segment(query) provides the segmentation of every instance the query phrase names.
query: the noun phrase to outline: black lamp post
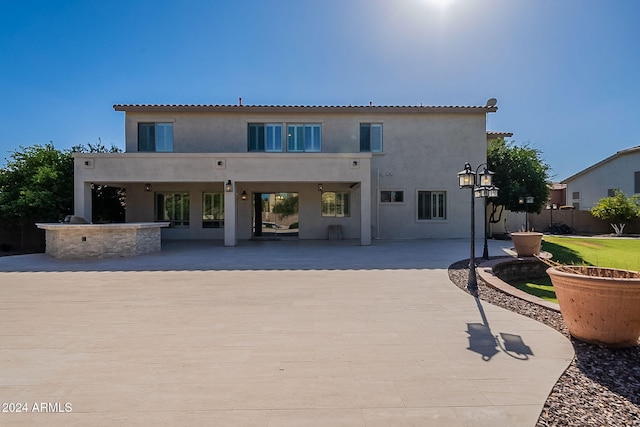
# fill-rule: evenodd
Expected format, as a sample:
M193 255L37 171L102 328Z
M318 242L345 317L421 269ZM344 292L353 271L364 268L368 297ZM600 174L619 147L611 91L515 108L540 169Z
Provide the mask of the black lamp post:
M458 173L459 185L459 189L467 188L471 189L471 221L470 244L469 276L467 286L470 293L477 295L478 290L475 261L475 203L476 191L488 190L492 185L492 178L493 172L490 172L486 167L486 163L480 165L474 172L469 162L466 162L464 170ZM482 166L485 166L484 170L480 173L478 172ZM480 184L476 184L478 180ZM486 216L486 208L485 213Z
M534 197L530 196L527 196L526 199L526 209L527 207L526 215L526 219L527 227L529 227L528 218L528 208L529 204L533 204L534 202ZM526 230L529 231L529 230L530 229Z
M550 210L550 223L549 225L550 229L553 229L553 210L557 209L557 205L555 204L549 204L546 208Z
M525 197L520 197L519 200L519 204L525 204L525 231L530 231L529 229L528 216L528 206L534 202L534 198L531 196L527 196Z
M487 202L488 198L494 198L498 197L498 187L492 185L489 187L477 187L474 191L475 197L480 197L484 198L484 243L482 259L489 259L488 245L487 241L488 237L487 206Z

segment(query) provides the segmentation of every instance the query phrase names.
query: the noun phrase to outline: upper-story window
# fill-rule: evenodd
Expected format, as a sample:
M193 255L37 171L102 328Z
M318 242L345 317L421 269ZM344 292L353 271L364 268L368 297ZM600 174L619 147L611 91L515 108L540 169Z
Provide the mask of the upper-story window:
M282 152L282 124L256 123L250 123L248 126L248 151L252 152Z
M145 152L173 152L173 123L138 123L138 151Z
M321 152L321 124L289 124L287 130L287 151L292 152Z
M382 140L382 124L360 123L360 152L382 152L383 147Z
M283 125L274 123L248 123L248 152L283 152ZM291 124L287 126L287 143L286 150L289 152L321 152L321 124Z

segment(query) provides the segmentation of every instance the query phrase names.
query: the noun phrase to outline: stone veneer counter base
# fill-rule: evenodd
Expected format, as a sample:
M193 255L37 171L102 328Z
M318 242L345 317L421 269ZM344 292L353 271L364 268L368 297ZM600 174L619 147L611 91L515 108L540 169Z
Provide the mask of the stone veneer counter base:
M100 258L134 256L161 251L161 228L169 226L169 222L143 222L139 223L85 224L36 223L37 227L46 231L46 253L51 256L62 259Z

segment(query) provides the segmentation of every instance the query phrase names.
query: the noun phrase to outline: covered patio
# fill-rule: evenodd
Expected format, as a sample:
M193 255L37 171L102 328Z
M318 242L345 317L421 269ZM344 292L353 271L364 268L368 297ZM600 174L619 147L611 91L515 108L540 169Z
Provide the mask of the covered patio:
M255 206L252 200L255 195L283 192L293 192L299 195L300 223L304 226L299 235L300 239L327 239L329 225L340 224L349 238L359 240L361 245L370 245L371 238L372 199L370 153L290 153L286 154L222 153L74 153L75 163L74 204L76 217L92 218L91 184L101 184L125 188L127 197L126 222L140 222L171 220L171 228L162 231L163 239L202 239L223 240L226 246L235 246L239 240L251 239ZM327 218L321 213L322 193L327 191L349 193L352 206L349 217ZM180 222L170 218L158 218L158 193L187 195L189 200ZM216 224L221 228L208 228L205 222L204 193L223 197L224 218Z

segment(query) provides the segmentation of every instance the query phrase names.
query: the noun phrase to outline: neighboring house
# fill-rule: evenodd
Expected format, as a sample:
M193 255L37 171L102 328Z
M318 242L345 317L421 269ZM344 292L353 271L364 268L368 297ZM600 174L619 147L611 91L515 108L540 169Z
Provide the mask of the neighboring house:
M640 146L622 150L562 181L566 186L567 204L579 210L589 210L602 198L613 196L617 188L627 195L640 194Z
M75 153L75 215L91 218L91 183L98 183L121 187L126 190L126 222L169 221L172 227L163 230L164 239L223 239L226 246L235 246L238 240L276 236L310 239L342 238L359 240L362 245L369 245L372 239L458 238L469 236L470 190L458 189L457 174L468 161L474 167L485 162L487 146L486 114L497 111L495 102L482 106L260 106L230 105L115 105L114 110L125 112L126 153ZM477 209L477 221L482 222L482 211Z
M559 209L567 204L566 199L567 201L566 193L567 195L567 185L562 183L552 182L549 186L549 199L546 208L549 209Z
M513 133L511 132L490 131L487 131L487 140L490 141L494 139L502 139L509 138L513 136Z

